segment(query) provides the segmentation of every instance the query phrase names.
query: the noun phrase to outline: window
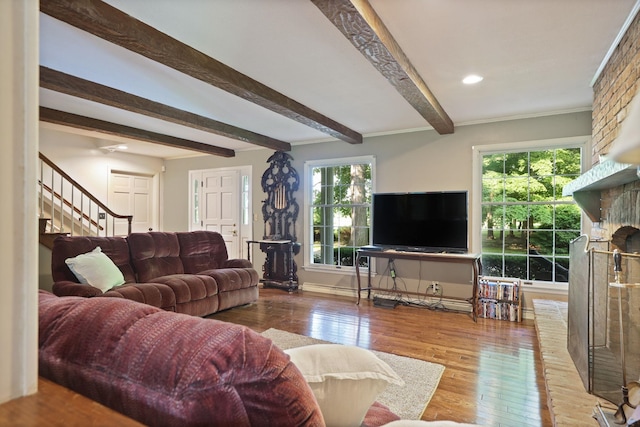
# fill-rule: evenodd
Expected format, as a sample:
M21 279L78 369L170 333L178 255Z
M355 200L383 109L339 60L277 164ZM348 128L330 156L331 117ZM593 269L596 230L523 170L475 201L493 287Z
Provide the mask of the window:
M371 196L373 191L374 159L373 155L354 158L305 162L305 174L307 185L305 189L306 210L305 221L308 239L305 266L329 267L333 268L354 267L355 251L358 247L370 244L371 206Z
M241 177L241 217L242 225L250 225L250 207L249 198L250 194L249 187L249 176L244 174Z
M578 177L582 169L582 147L570 146L514 151L488 151L480 153L482 194L481 203L481 245L483 274L490 276L520 278L525 280L547 282L568 282L569 256L569 242L581 234L581 211L570 196L562 197L563 186Z

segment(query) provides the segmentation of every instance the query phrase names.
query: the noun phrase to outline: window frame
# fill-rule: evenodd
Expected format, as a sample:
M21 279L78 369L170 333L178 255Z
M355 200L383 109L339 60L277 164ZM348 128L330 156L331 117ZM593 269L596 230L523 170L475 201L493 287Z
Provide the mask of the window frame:
M313 223L311 211L313 187L312 169L319 167L344 166L349 165L367 163L371 164L371 193L373 194L376 190L376 156L372 155L359 156L312 160L305 161L303 170L304 176L304 201L303 218L304 236L305 236L303 248L303 269L310 271L318 271L326 273L352 274L355 275L356 270L355 266L341 266L325 264L313 264ZM361 267L360 270L367 271L369 267ZM371 244L371 233L369 233L369 244Z
M471 215L472 221L471 228L472 232L471 239L471 251L482 256L482 169L482 156L501 153L511 153L537 151L564 148L579 148L581 152L581 174L585 172L590 165L588 155L591 139L590 135L544 140L537 140L472 146L472 178L473 184L471 200L472 211ZM523 279L522 283L530 290L542 290L548 293L558 293L565 294L568 290L568 282L552 282ZM582 211L581 216L581 230L584 232L588 219Z

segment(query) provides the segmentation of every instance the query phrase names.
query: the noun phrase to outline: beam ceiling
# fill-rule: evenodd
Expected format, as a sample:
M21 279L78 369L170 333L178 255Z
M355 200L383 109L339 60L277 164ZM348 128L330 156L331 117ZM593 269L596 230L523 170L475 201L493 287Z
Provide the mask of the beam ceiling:
M236 153L232 150L214 146L198 142L175 137L157 133L87 117L44 107L40 107L40 121L67 126L85 130L94 131L110 135L127 138L195 151L223 157L234 157Z
M282 115L349 143L362 143L362 135L245 75L119 10L104 2L97 0L78 0L71 2L67 0L47 0L40 2L40 11L59 20L195 78Z
M291 147L289 143L243 129L186 111L153 101L122 91L45 67L40 66L40 86L51 90L129 111L170 122L261 146L278 151L290 151Z
M454 132L454 126L452 121L444 110L385 25L367 0L311 0L338 29L374 66L396 89L429 123L439 134L449 134Z

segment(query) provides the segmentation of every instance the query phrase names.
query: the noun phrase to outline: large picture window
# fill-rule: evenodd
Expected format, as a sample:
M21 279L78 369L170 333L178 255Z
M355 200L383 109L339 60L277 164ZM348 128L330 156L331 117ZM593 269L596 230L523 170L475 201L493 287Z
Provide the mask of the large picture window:
M482 153L481 248L482 252L483 274L500 277L515 277L531 281L554 282L568 282L569 256L569 242L581 234L581 211L570 196L562 197L563 186L581 174L581 147L555 148L513 152L509 151L487 152Z
M371 212L371 196L373 191L374 159L373 155L355 158L305 162L307 214L306 224L308 235L307 257L305 265L337 268L354 267L355 253L357 248L370 243Z

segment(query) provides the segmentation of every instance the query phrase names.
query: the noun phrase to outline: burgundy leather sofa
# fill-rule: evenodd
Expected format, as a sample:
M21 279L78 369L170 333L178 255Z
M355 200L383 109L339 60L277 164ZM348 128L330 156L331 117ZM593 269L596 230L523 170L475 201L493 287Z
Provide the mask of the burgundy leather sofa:
M324 426L324 419L311 389L300 372L287 355L270 340L243 326L171 312L119 298L58 297L46 291L39 291L39 374L147 425L191 427L198 426ZM385 406L375 402L366 413L363 426L380 426L399 418Z
M204 316L223 310L253 302L258 299L258 273L246 259L229 259L223 238L219 233L208 231L188 232L161 232L133 233L126 237L60 236L54 242L52 253L52 277L54 281L52 290L55 295L90 297L100 296L125 298L170 311L198 316ZM123 274L125 284L104 292L90 285L81 284L64 260L92 251L98 246L110 258Z

